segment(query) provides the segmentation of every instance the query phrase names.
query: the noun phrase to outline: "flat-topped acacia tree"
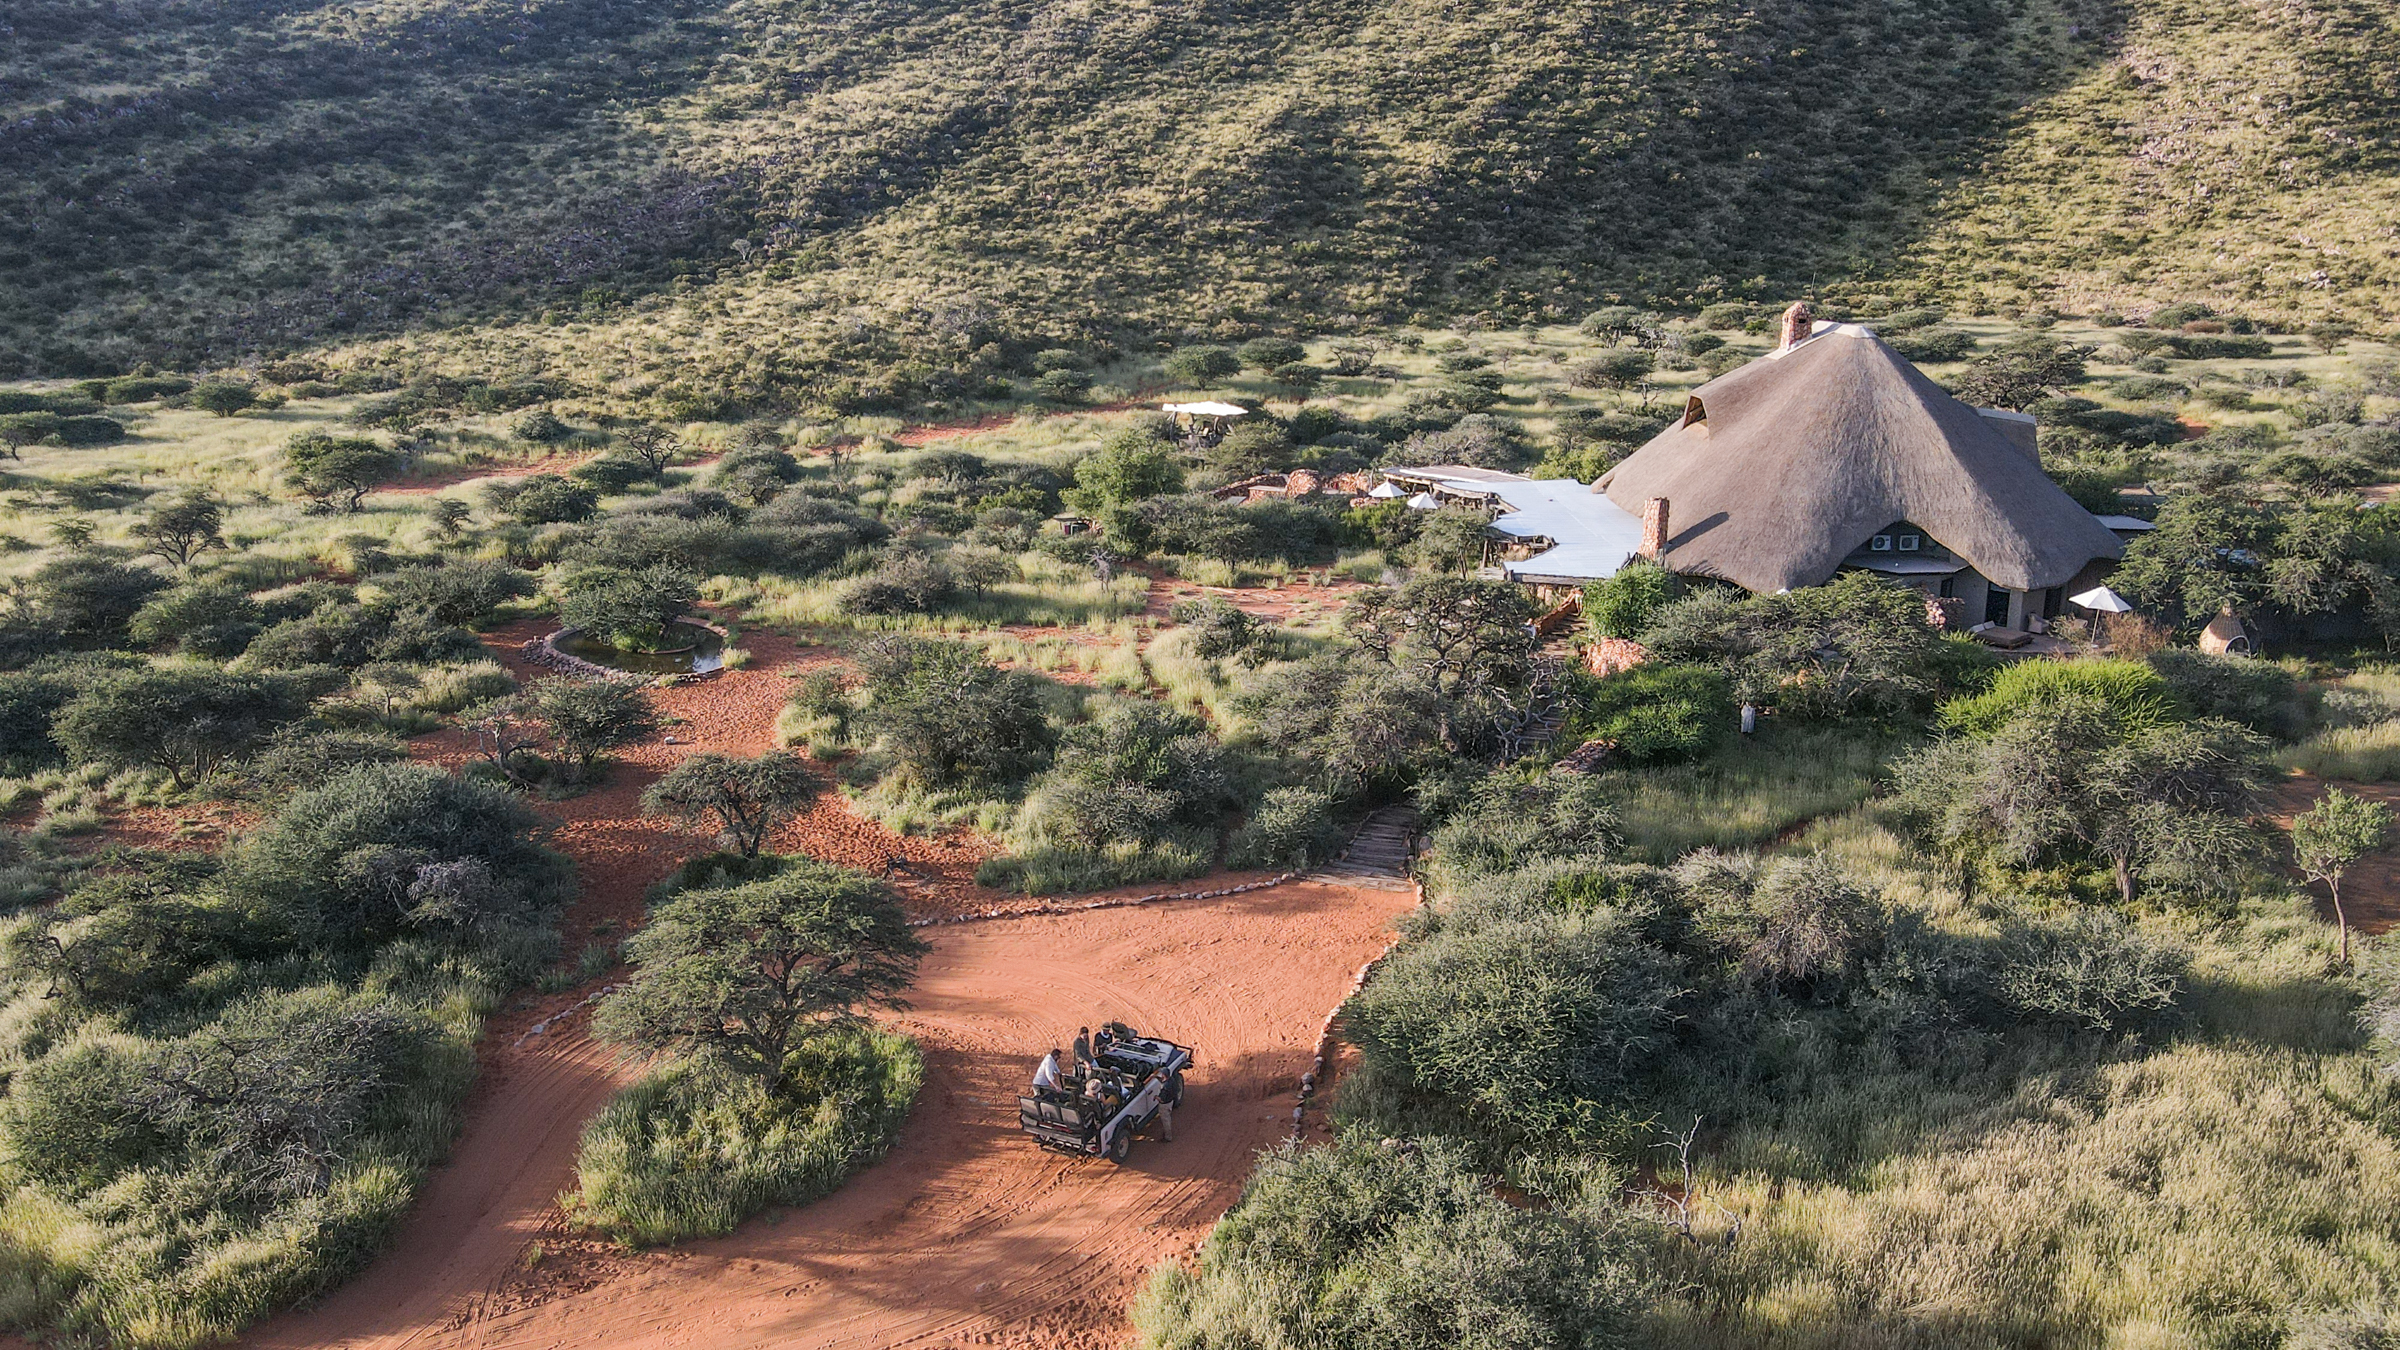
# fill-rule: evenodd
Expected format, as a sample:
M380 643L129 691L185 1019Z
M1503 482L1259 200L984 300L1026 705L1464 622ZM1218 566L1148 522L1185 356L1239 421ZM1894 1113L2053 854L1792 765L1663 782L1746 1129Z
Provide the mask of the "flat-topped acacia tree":
M806 859L787 859L773 876L747 883L681 892L664 902L625 947L638 972L602 1004L596 1020L601 1034L620 1043L652 1049L678 1049L716 1055L773 1088L783 1085L791 1053L820 1028L870 1006L897 1008L927 945L912 932L890 888L861 871Z
M747 858L756 858L775 827L801 812L817 796L822 784L797 755L782 750L746 759L704 752L684 760L646 791L641 802L646 813L674 818L691 825L717 823L723 839Z

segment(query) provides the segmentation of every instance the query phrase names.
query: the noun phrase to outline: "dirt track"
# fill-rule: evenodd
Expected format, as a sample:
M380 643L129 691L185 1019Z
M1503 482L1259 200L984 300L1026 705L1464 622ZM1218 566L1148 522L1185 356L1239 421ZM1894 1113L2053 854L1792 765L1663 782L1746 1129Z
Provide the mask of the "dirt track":
M550 1197L566 1184L576 1127L614 1085L607 1057L576 1035L544 1048L491 1088L452 1165L438 1175L395 1252L318 1308L271 1322L248 1341L255 1346L565 1347L1009 1345L1070 1348L1121 1344L1124 1306L1158 1260L1194 1245L1235 1196L1256 1152L1286 1132L1294 1082L1309 1060L1318 1024L1359 966L1380 950L1407 895L1297 883L1247 896L937 929L906 1024L927 1047L929 1086L892 1155L822 1203L683 1250L635 1256L556 1241ZM1014 1131L1015 1095L1032 1059L1079 1024L1107 1016L1193 1039L1202 1053L1173 1144L1142 1141L1126 1169L1039 1153ZM528 1270L527 1256L548 1230L542 1262Z
M1383 948L1407 895L1300 882L1243 896L936 928L905 1025L926 1047L929 1084L891 1156L815 1206L754 1221L727 1239L636 1255L564 1233L557 1210L582 1124L636 1069L584 1035L583 990L522 1001L492 1021L481 1050L483 1072L452 1160L434 1174L390 1253L316 1307L270 1320L242 1342L255 1347L813 1346L1012 1345L1057 1350L1122 1344L1127 1303L1158 1261L1195 1244L1234 1199L1257 1151L1282 1137L1321 1022L1360 966ZM752 667L653 696L676 738L622 751L608 781L592 793L538 808L557 821L553 842L576 859L584 893L564 920L570 954L587 938L619 936L641 917L641 890L704 840L638 813L638 792L681 756L704 749L747 754L766 748L793 670L829 656L754 630ZM1015 1094L1038 1054L1083 1024L1110 1017L1191 1040L1201 1053L1174 1143L1140 1142L1127 1169L1038 1152L1015 1129ZM894 836L829 794L775 843L868 868L905 856L904 902L918 915L951 914L1007 900L971 881L984 841ZM457 732L417 741L420 757L454 763L469 752ZM526 676L513 647L540 624L490 634L496 654Z

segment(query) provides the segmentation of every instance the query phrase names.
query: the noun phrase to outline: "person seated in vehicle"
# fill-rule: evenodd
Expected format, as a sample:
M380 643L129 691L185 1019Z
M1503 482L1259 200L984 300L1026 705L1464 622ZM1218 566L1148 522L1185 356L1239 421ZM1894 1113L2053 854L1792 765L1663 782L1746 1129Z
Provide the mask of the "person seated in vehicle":
M1105 1026L1092 1038L1093 1063L1097 1064L1107 1055L1115 1042L1109 1028Z

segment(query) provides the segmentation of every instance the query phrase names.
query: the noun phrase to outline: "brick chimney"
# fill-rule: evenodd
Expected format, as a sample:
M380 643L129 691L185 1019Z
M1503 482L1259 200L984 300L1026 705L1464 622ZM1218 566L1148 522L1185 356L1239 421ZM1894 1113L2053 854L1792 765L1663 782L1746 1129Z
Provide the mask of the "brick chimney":
M1643 533L1637 556L1654 561L1660 559L1666 550L1669 527L1669 500L1662 497L1653 497L1646 502L1643 517Z
M1780 347L1787 350L1808 339L1813 333L1813 312L1805 301L1796 301L1783 312Z

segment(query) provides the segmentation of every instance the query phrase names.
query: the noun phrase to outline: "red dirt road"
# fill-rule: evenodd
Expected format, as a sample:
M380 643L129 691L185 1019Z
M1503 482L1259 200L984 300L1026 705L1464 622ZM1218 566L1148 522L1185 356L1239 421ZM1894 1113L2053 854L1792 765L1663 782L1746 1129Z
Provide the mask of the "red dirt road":
M248 1340L258 1347L550 1347L1007 1345L1064 1349L1122 1344L1125 1305L1157 1262L1194 1245L1235 1197L1256 1153L1287 1132L1293 1092L1324 1014L1346 994L1352 974L1388 942L1390 921L1411 902L1404 894L1299 883L1243 896L935 929L906 1026L926 1048L930 1081L893 1154L818 1205L750 1223L730 1238L642 1256L557 1240L551 1196L567 1184L576 1127L614 1085L607 1058L572 1033L493 1085L451 1167L442 1170L392 1255L316 1309L275 1320ZM1174 1143L1141 1140L1126 1169L1038 1152L1014 1130L1015 1095L1034 1058L1080 1024L1108 1017L1192 1039L1201 1054Z

